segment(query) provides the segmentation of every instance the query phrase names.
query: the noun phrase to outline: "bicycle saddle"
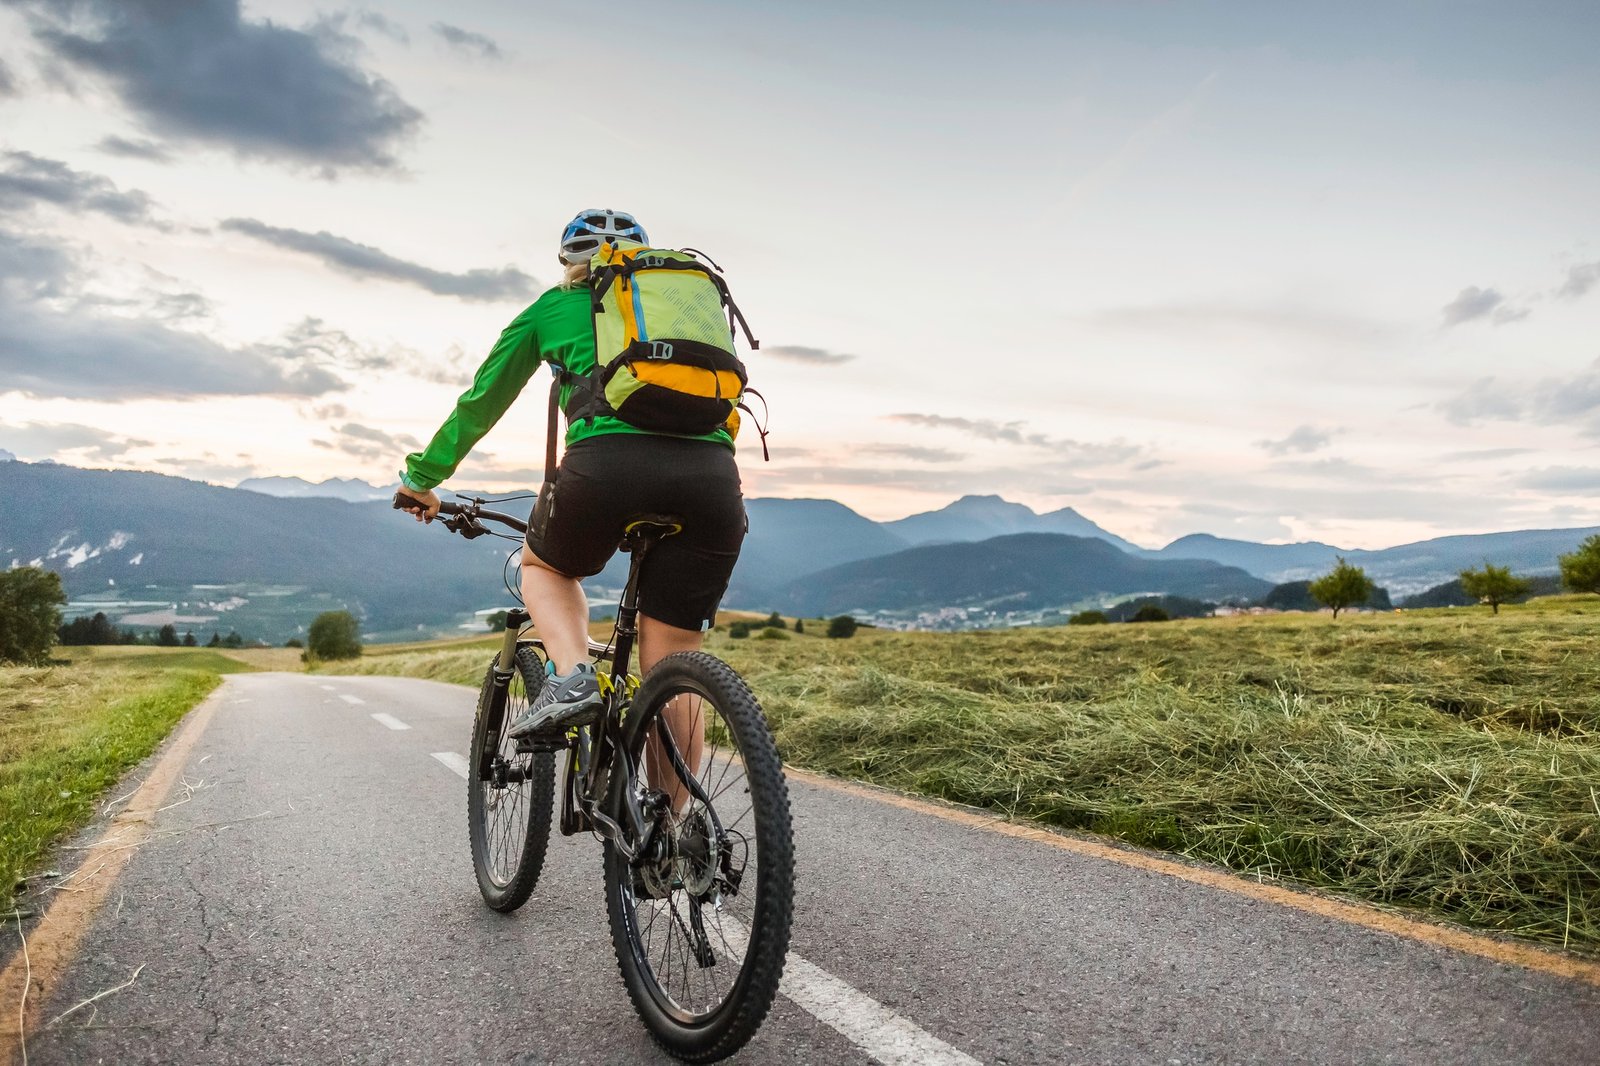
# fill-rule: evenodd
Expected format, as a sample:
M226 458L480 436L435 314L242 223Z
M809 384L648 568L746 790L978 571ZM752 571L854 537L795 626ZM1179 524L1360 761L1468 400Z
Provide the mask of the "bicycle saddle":
M661 539L681 532L683 528L682 519L672 515L646 514L635 516L628 521L624 529L625 534L651 540Z

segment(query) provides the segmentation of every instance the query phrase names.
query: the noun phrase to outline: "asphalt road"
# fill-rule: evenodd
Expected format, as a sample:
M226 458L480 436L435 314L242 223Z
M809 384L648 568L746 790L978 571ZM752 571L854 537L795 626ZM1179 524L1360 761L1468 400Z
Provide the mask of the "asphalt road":
M139 975L132 984L31 1037L29 1063L647 1063L664 1061L634 1016L614 964L601 893L599 844L556 836L535 898L514 916L483 908L470 870L463 779L433 753L465 751L474 694L461 688L414 680L256 674L228 678L216 716L189 756L182 784L112 890L42 1018ZM1600 1063L1600 988L960 824L826 786L791 780L798 863L791 975L763 1030L735 1061L751 1063L859 1063L931 1060L1001 1063ZM839 1032L817 1016L817 980L850 986L834 1011L928 1043L894 1046ZM389 728L372 715L385 713L408 728Z

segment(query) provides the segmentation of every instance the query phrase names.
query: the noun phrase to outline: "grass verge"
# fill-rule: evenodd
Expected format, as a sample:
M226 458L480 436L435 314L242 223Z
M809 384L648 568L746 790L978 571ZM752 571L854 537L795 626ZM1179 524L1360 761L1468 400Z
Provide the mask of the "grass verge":
M1288 615L1157 624L946 634L861 633L852 639L733 640L715 633L707 647L744 673L761 698L786 759L801 766L1064 827L1089 830L1261 875L1309 884L1600 956L1600 656L1594 653L1600 598L1564 597L1489 613L1458 610L1340 618ZM359 669L476 684L493 645L369 655Z
M102 794L155 749L187 711L219 684L221 674L251 669L248 665L214 651L196 650L115 649L57 649L74 653L70 662L39 668L0 667L0 905L9 906L21 878L62 838L92 818Z

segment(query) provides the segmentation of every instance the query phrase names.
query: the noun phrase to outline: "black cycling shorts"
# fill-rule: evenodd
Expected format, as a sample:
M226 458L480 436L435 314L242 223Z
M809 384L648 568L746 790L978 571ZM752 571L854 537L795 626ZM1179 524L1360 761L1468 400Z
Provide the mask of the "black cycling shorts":
M709 630L733 570L747 529L738 469L731 449L714 442L641 434L609 434L577 442L564 453L542 516L537 505L528 527L527 546L552 569L571 577L590 577L600 572L617 549L628 522L644 515L672 515L682 521L683 530L660 541L651 551L639 583L640 612L666 624L688 630Z

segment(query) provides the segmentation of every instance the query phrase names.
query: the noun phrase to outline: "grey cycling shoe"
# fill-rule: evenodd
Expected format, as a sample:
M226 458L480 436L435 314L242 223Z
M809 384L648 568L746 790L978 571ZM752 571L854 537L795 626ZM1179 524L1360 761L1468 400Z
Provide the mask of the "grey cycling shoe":
M531 702L528 710L510 724L506 733L513 738L558 739L571 727L587 724L596 718L601 702L594 664L579 663L568 675L547 675L541 689Z

